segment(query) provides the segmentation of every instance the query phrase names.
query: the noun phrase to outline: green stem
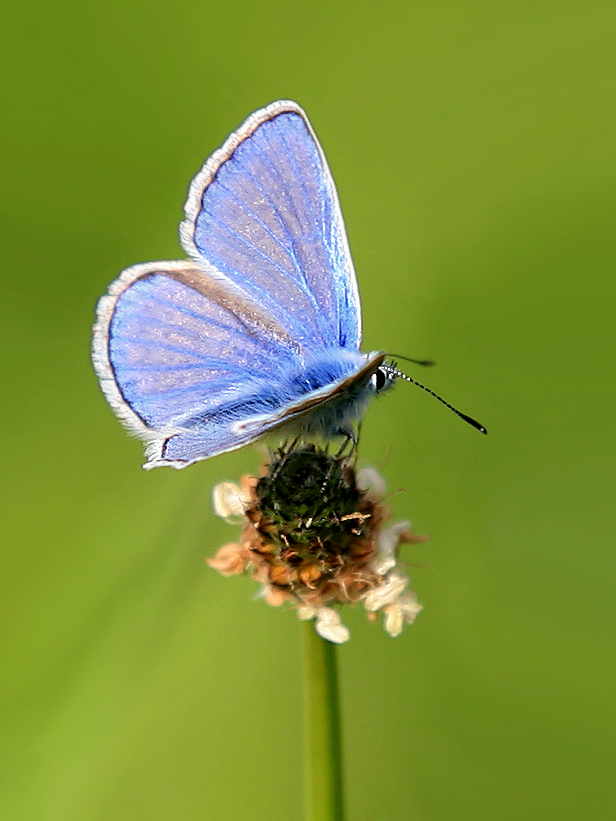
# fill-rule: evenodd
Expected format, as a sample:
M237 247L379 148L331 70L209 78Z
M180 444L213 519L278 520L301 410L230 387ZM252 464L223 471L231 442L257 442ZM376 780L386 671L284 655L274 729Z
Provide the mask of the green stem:
M303 623L304 637L305 693L306 705L306 821L343 821L340 715L336 658L336 645L321 638L316 632L312 620Z

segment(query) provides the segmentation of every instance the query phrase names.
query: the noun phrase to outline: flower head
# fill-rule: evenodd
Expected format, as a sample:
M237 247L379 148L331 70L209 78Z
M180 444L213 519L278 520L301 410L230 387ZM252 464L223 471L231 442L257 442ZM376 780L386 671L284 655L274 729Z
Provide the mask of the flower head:
M272 606L287 604L296 607L300 619L314 618L316 631L329 641L341 643L349 639L349 631L341 622L335 605L362 602L371 620L379 610L385 614L384 627L393 636L400 634L404 623L412 623L421 609L414 594L408 590L409 580L398 560L399 544L421 542L424 538L412 535L408 521L384 527L389 512L382 501L385 490L384 481L374 469L356 471L347 458L331 455L313 444L277 450L261 478L243 477L239 486L225 481L213 489L214 512L229 522L242 521L243 527L239 542L223 546L208 563L224 575L247 573L261 584L261 596Z

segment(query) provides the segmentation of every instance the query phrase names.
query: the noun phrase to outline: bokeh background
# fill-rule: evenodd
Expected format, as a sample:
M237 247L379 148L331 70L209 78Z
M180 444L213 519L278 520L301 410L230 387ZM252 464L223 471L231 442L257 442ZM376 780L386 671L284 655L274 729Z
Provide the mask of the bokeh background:
M225 5L194 1L33 2L4 11L2 226L5 275L2 291L3 411L1 615L2 775L0 817L9 821L103 821L231 819L294 821L301 817L302 686L299 624L294 615L253 601L253 585L244 578L221 579L203 561L236 533L209 509L212 484L257 469L259 455L250 448L178 471L141 471L141 445L127 437L101 397L88 358L94 304L120 269L136 261L179 257L177 230L187 185L205 158L251 111L277 98L295 98L305 107L326 150L341 196L364 305L365 346L436 358L437 369L411 372L491 429L484 438L417 389L404 385L372 405L362 430L361 462L378 466L387 478L396 515L430 536L428 544L405 550L424 613L395 641L357 610L344 615L353 637L340 651L349 821L510 821L606 817L613 802L615 549L613 536L614 326L614 8L611 2L286 2L272 0Z

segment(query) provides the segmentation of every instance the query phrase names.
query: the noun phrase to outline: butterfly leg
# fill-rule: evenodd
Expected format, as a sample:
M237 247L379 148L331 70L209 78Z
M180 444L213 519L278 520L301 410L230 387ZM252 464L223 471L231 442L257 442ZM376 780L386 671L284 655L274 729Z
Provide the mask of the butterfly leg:
M348 448L347 458L350 459L355 456L357 450L359 438L359 427L357 432L350 426L346 426L338 431L338 434L343 437L343 441L338 450L335 454L334 459L342 459Z
M346 466L350 461L355 459L358 443L358 433L351 426L346 426L337 432L339 436L343 437L342 443L333 456L328 457L329 465L327 474L323 481L321 491L325 494L328 487L334 471Z
M299 434L288 445L285 443L278 449L279 459L277 464L274 470L271 474L271 478L275 480L286 463L291 453L292 454L301 440L301 434ZM273 461L273 453L270 462Z

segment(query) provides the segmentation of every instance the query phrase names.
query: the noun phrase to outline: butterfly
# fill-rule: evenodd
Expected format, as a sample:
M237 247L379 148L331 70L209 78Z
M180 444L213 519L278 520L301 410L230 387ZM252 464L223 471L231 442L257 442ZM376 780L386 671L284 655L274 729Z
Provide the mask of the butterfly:
M277 101L253 113L205 163L189 187L179 238L189 260L140 263L125 269L99 301L93 333L93 363L107 401L124 425L146 443L146 468L168 465L177 468L241 447L279 429L301 436L343 437L355 442L355 426L372 396L405 375L386 362L385 351L360 352L361 320L359 292L337 194L325 156L304 111L293 101Z
M280 428L308 435L354 437L353 424L360 418L370 398L393 381L383 352L360 353L361 321L359 293L335 186L322 149L304 111L293 101L277 101L252 114L206 162L190 185L179 237L189 260L142 263L126 268L99 301L93 335L93 363L107 401L122 422L146 443L147 468L167 465L178 468L242 446Z

